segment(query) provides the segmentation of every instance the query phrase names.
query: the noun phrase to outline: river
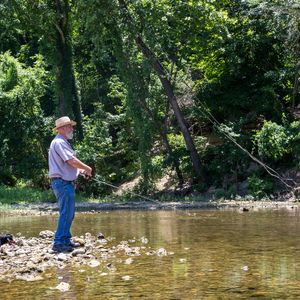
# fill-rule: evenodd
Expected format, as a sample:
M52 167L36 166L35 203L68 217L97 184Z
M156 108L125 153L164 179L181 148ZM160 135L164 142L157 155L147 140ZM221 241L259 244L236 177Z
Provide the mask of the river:
M95 269L87 266L80 268L69 267L62 269L51 269L42 274L43 280L31 282L16 280L9 283L0 281L0 299L250 299L300 299L300 210L296 209L260 210L245 212L238 210L188 210L158 211L109 211L90 214L77 213L72 228L73 235L81 236L88 232L95 236L100 231L106 236L113 237L118 242L125 240L147 238L149 242L145 246L154 249L164 248L169 252L167 256L150 256L144 255L133 257L130 264L123 263L126 258L116 256L110 263L114 265L114 270L108 273L102 264ZM0 232L20 233L27 237L37 236L42 229L55 230L57 215L48 215L44 216L0 216ZM70 285L69 291L62 292L54 288L62 281Z

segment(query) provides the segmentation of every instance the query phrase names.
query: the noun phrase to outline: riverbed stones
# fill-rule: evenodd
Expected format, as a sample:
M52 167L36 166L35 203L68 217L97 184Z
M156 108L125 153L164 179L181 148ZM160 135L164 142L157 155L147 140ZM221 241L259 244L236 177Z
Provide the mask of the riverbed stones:
M85 242L85 240L83 238L76 237L72 238L72 239L74 243L78 243L81 245L79 246L84 246Z
M140 239L143 244L146 244L150 241L145 237L143 237Z
M63 282L60 283L60 284L55 287L57 289L62 292L65 292L69 290L70 288L70 287L69 283Z
M129 259L126 259L124 263L127 265L132 264L133 260L132 258L127 258Z
M97 234L97 238L101 240L101 239L105 239L104 234L100 232Z
M133 263L133 256L149 255L150 250L152 255L163 256L169 253L163 248L156 250L144 246L149 240L145 237L122 241L118 243L114 237L106 237L106 239L99 239L98 235L94 237L91 233L87 233L82 236L73 238L74 241L81 242L81 247L76 249L71 253L53 253L52 248L53 232L46 230L42 230L38 237L26 238L20 234L14 238L15 244L5 244L0 246L0 280L11 281L16 279L29 281L40 280L42 279L44 271L50 268L55 268L62 269L68 266L81 267L85 265L92 268L100 268L99 272L105 273L112 272L116 270L115 264L123 263L128 265Z
M156 253L157 253L158 256L167 256L167 252L166 249L162 248L161 248L159 249L158 249Z
M94 259L88 262L88 264L89 266L94 268L95 267L99 266L100 264L101 263L97 260Z
M54 232L49 230L43 230L45 231L41 231L39 234L39 237L44 238L53 238L54 236Z
M57 259L60 261L65 261L69 258L68 257L65 253L60 253L57 255Z
M72 255L73 256L77 256L81 254L85 254L86 249L82 248L77 249L73 250Z

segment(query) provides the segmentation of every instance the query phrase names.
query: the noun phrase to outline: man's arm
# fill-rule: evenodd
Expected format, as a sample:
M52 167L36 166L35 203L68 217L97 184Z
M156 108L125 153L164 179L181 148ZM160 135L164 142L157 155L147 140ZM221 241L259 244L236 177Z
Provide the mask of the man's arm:
M92 168L82 162L78 159L74 157L75 158L66 161L68 164L74 168L80 169L85 171L85 174L89 176L92 176Z

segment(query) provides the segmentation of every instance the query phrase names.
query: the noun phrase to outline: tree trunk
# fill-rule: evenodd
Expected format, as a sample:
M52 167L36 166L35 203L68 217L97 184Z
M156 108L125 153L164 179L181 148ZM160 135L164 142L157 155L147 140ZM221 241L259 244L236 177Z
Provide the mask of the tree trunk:
M73 110L74 116L77 123L77 128L78 136L79 140L83 140L84 136L83 132L82 119L81 108L81 104L79 96L75 77L73 69L72 72L72 92L73 98L72 96L73 102L72 100L73 108L72 106Z
M71 118L75 118L77 124L78 136L80 140L83 138L82 119L81 115L80 102L77 91L73 67L72 47L69 15L70 11L69 2L68 0L56 0L56 19L57 23L55 24L57 31L56 47L57 57L57 91L60 116L67 115Z
M148 46L144 42L141 37L139 33L134 32L135 36L135 41L138 47L142 52L146 58L150 60L154 69L158 75L169 101L171 105L180 128L185 140L188 151L189 151L194 170L196 174L199 179L204 180L204 172L203 172L199 156L192 139L187 126L186 122L179 106L175 95L173 91L172 86L164 69L162 65L158 59ZM120 7L126 12L128 19L130 28L134 26L133 22L129 14L126 4L123 0L119 0Z

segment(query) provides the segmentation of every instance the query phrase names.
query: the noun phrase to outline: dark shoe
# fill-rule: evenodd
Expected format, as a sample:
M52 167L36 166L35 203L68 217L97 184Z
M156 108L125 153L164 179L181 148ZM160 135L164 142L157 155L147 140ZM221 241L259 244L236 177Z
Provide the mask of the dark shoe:
M71 241L69 242L69 246L72 246L70 247L76 248L81 246L80 243Z
M52 248L53 251L57 253L66 252L71 252L73 251L73 247L72 247L68 245L56 245L54 244Z

